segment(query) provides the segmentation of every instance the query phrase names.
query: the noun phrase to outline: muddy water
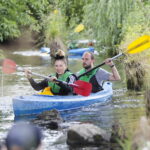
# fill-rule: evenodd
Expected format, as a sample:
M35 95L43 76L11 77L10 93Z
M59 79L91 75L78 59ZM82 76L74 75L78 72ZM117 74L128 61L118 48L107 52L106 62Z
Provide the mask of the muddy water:
M73 113L68 112L68 116L65 118L65 122L62 126L66 127L79 122L90 122L95 124L110 132L112 126L115 121L119 122L123 128L125 128L128 133L132 133L136 126L140 116L144 115L144 108L143 95L138 93L127 92L124 81L124 74L121 68L122 66L117 65L119 69L123 79L121 82L114 82L113 84L114 94L111 102L103 104L97 104L77 111ZM18 95L28 95L37 93L31 88L29 83L22 72L15 72L12 74L6 75L1 72L0 75L0 140L4 139L9 129L14 123L14 116L12 106L12 98ZM4 53L6 57L14 60L21 67L30 69L34 72L41 74L48 75L53 71L53 66L51 66L50 60L49 56L43 56L37 51L28 50L30 51L8 51ZM64 139L59 139L63 133L62 131L52 131L44 128L43 130L44 132L43 149L47 150L50 149L55 150L68 149ZM69 67L73 72L77 72L80 69L81 63L80 59L73 59L69 58ZM101 62L104 58L97 58L96 63ZM35 77L36 81L42 80L41 78ZM104 68L109 70L109 68L105 67Z

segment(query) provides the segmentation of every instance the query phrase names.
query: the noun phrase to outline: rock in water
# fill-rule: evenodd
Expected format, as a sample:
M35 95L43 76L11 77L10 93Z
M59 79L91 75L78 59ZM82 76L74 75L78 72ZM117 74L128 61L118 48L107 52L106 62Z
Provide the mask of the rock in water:
M78 124L73 126L68 129L67 138L67 144L74 147L87 146L98 146L108 144L109 138L108 134L102 129L92 124Z
M59 124L63 122L63 119L61 117L59 112L55 109L47 111L45 111L41 113L41 114L37 116L37 119L33 120L33 123L37 124L41 126L44 126L52 130L57 130L59 128Z

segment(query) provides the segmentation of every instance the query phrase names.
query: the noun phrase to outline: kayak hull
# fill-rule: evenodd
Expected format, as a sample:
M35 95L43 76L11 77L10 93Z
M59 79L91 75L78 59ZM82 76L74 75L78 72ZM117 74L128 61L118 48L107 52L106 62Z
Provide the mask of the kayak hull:
M40 50L41 53L45 53L50 54L50 48L46 47L41 47Z
M87 48L81 48L71 49L67 52L71 55L81 55L85 52L94 52L94 47L89 47Z
M39 95L25 96L21 96L13 98L13 105L14 115L16 116L35 115L39 114L44 111L48 110L55 109L59 110L60 112L63 111L77 109L91 105L91 104L105 102L111 99L113 93L112 88L112 83L108 82L106 82L103 87L104 87L104 90L90 95L91 96L86 97L80 96L53 96Z

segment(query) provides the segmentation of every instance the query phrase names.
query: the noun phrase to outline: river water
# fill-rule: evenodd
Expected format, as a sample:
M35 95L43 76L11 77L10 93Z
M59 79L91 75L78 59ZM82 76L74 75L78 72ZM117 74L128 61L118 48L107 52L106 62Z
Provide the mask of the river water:
M113 88L114 92L113 97L111 101L103 104L98 104L90 106L91 107L84 108L73 113L66 118L62 126L66 127L70 126L79 122L89 122L99 126L104 129L111 133L111 128L114 122L119 122L121 126L125 129L128 134L132 133L136 126L141 116L145 114L144 101L143 95L140 93L130 92L126 90L124 75L123 69L122 68L121 61L116 63L117 66L122 77L122 81L117 82L113 82ZM15 72L12 74L3 74L1 70L0 77L0 142L5 138L8 131L15 121L12 106L12 98L19 95L30 95L36 93L30 85L23 72ZM50 62L50 57L41 55L39 51L5 51L4 54L7 58L14 60L18 65L24 68L30 69L34 72L41 74L48 75L53 71L53 67ZM59 137L63 137L63 130L55 131L43 128L44 137L43 142L43 150L50 150L48 149L55 150L68 149L64 139ZM77 72L81 67L81 59L69 58L69 67L73 72ZM96 57L96 64L102 62L103 58ZM36 81L42 80L41 78L35 77ZM110 70L105 65L105 69Z

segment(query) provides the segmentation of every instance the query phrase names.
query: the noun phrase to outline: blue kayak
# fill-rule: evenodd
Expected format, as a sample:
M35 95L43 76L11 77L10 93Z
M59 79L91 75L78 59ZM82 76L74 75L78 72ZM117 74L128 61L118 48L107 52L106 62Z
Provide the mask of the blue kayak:
M48 53L49 55L50 52L50 48L46 47L41 47L40 50L41 53Z
M73 49L69 49L68 53L71 55L81 55L85 52L94 52L94 47L90 47L86 48L79 48Z
M39 95L25 96L21 96L13 98L13 105L14 115L17 116L35 115L39 114L44 111L48 110L55 109L59 110L61 113L61 111L77 109L88 106L95 103L100 103L105 102L111 99L113 92L112 87L112 83L108 82L105 82L103 86L104 90L101 91L96 93L92 93L90 96L86 97L76 95L74 96L53 96Z

